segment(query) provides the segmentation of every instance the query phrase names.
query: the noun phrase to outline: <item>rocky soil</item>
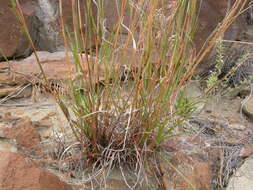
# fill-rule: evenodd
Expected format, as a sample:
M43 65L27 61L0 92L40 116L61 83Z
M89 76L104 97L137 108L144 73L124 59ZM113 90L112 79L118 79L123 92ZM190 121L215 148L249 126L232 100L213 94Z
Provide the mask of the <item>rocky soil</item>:
M41 80L41 74L35 62L35 57L31 52L31 48L20 29L18 24L10 10L10 1L0 0L0 27L6 30L0 30L0 56L0 106L0 189L7 190L62 190L104 189L111 190L132 189L201 190L217 190L221 189L234 190L247 190L253 188L253 181L248 179L253 177L252 171L253 153L253 100L252 93L253 87L249 85L229 93L225 96L206 96L199 81L195 81L189 84L187 91L188 97L201 97L202 102L198 106L195 115L184 123L180 130L185 131L187 135L173 138L164 143L159 162L150 167L147 176L148 186L146 182L145 176L135 175L127 167L122 169L127 175L123 177L121 169L114 169L108 176L106 172L97 173L91 173L84 164L85 157L79 151L79 145L76 141L66 119L60 109L53 96L40 86ZM59 18L58 0L21 0L20 3L37 49L40 50L38 54L51 85L52 89L59 90L64 93L64 81L78 77L68 74L69 69L66 63L63 47L60 31ZM198 49L210 33L225 16L227 7L227 1L204 0L200 14L199 27L195 42ZM253 42L253 32L249 15L242 15L225 35L225 39ZM117 18L116 5L113 1L106 1L105 5L108 31L112 29ZM63 1L63 8L66 24L71 25L72 20L71 1ZM213 64L208 57L199 69L198 73L205 71ZM94 73L94 79L98 76L103 79L103 68L100 68L101 73ZM124 23L128 26L131 21L126 15ZM3 55L12 60L7 63ZM163 7L163 11L168 11L170 7ZM125 35L126 31L122 28L121 35ZM129 59L123 57L120 61ZM156 172L156 177L150 174ZM251 52L253 48L248 48Z

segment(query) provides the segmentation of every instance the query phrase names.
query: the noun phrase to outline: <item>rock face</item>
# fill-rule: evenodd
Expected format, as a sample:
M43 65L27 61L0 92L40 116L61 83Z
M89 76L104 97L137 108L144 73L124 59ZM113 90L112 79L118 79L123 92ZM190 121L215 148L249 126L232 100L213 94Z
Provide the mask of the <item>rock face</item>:
M0 65L0 95L3 96L8 92L7 86L11 87L12 86L29 83L33 81L34 83L41 81L41 73L39 67L36 62L34 54L33 55L21 61L17 61L3 62ZM53 53L43 52L37 52L40 62L47 77L48 81L56 81L65 80L73 76L71 71L74 66L73 62L73 58L69 52L70 64L66 61L65 56L65 52L57 52ZM84 72L88 73L85 56L82 58L80 58L80 62L83 64ZM88 56L89 60L95 59L89 56ZM94 73L94 80L96 77L96 73ZM5 87L1 91L1 86ZM99 74L102 74L101 70ZM11 89L8 90L11 91Z
M36 10L36 15L42 24L38 29L39 33L38 39L36 39L36 47L41 51L45 51L54 52L58 50L62 50L64 46L62 35L62 30L60 22L60 11L59 6L60 8L59 0L36 0L38 5ZM78 8L77 1L62 1L62 10L64 25L70 33L73 31L74 24L73 21L73 16L76 17L78 13ZM86 23L85 18L86 12L86 0L80 0L80 11L82 18L82 26L81 28L85 33L86 29L84 26ZM91 35L91 39L87 40L87 48L94 45L90 40L94 40ZM95 19L96 17L96 11L93 5L92 14ZM73 13L73 9L75 10Z
M18 22L17 19L14 14L11 10L11 1L1 0L0 1L0 29L1 27L0 34L0 50L3 52L0 52L0 60L3 59L3 54L7 57L15 57L26 56L30 53L31 49L29 44L26 39L25 35L23 34L21 30ZM23 9L24 16L25 16L28 28L31 34L32 38L35 38L37 34L36 35L36 30L33 29L37 27L36 25L38 24L37 20L35 16L35 5L32 1L26 0L21 0L21 5Z
M252 190L253 188L253 179L252 181L253 175L253 158L251 155L251 157L247 159L244 163L235 173L232 177L230 181L226 190L238 190L236 189L245 190Z
M227 0L214 1L212 0L203 0L200 6L200 11L198 29L197 35L195 41L197 48L201 47L207 38L215 28L223 19L226 15L227 10L231 7L234 0L230 2ZM108 28L111 32L117 23L120 16L119 12L122 7L115 1L106 1L104 5L107 28ZM239 35L243 30L246 24L246 19L240 17L230 29L226 34L226 38L231 39L235 39L239 37ZM161 0L158 6L162 8L166 16L169 16L171 8L176 0L171 0L167 1ZM128 27L131 23L130 13L126 11L124 14L124 18L123 23ZM127 33L127 30L121 27L123 29L122 33Z
M197 52L199 51L209 36L218 25L225 17L227 12L234 2L235 1L221 0L217 1L209 0L203 0L200 6L199 21L198 19L197 31L196 35L194 39L194 43L196 47ZM105 6L106 27L107 27L109 31L113 31L118 21L119 16L119 11L122 7L115 1L106 1ZM234 40L240 39L241 34L245 31L247 23L245 16L241 16L237 18L236 22L232 24L228 31L226 32L224 37L225 39ZM171 0L167 1L161 0L158 5L166 16L167 18L170 14L171 8L176 0ZM129 27L131 23L130 13L126 11L124 15L123 23ZM205 70L209 66L209 62L208 64L204 64L200 67L198 72ZM120 28L121 34L127 34L128 32L122 25Z
M197 49L200 48L211 33L219 23L223 20L226 15L227 11L230 7L231 9L232 3L235 1L222 0L218 1L208 0L203 0L200 11L199 19L199 23L196 36L195 41L197 48ZM239 17L226 33L225 36L226 39L234 39L234 40L239 38L241 33L245 30L246 24L246 19L243 18L245 17Z
M0 65L0 97L4 97L11 94L18 94L18 97L28 97L32 93L31 89L27 88L23 89L21 93L20 91L22 88L18 85L25 85L34 84L42 82L42 76L39 67L36 62L34 54L29 57L21 61L16 61L2 62ZM56 52L52 53L46 52L37 52L38 57L49 82L53 85L63 86L62 85L67 79L71 79L74 81L82 76L73 72L74 66L73 62L74 62L73 56L69 52L69 63L65 58L65 52ZM86 56L91 63L91 60L94 64L94 70L91 77L92 82L96 83L104 80L104 76L106 69L104 64L98 64L95 58L88 55L83 54L82 57L80 55L79 60L83 67L83 74L88 76L88 70ZM123 72L122 67L116 68ZM132 69L137 69L134 65Z
M4 152L6 153L0 153L0 189L3 190L60 190L71 190L72 188L68 185L61 181L58 177L38 167L32 160L21 155L16 153Z
M213 160L208 161L207 159L202 159L206 156L196 153L196 150L190 150L190 147L188 147L190 151L187 153L183 153L184 145L177 139L171 139L166 149L175 152L168 160L165 155L160 162L160 166L162 174L162 179L166 190L183 190L187 189L206 190L211 190L212 172L212 165L211 163ZM201 141L196 139L192 139L190 143L194 146L194 144L201 144ZM185 142L191 139L185 138ZM180 151L175 151L178 149Z
M59 8L59 0L20 0L20 5L26 19L28 28L37 50L53 52L63 48L63 43L60 23ZM13 13L10 9L11 5L10 1L0 0L1 7L0 8L0 27L5 29L0 31L0 49L2 49L5 56L13 58L27 56L31 51L31 49L24 34L21 32L19 24ZM227 8L229 5L227 0L214 1L212 0L203 0L200 11L198 32L194 41L198 50L207 38L218 24L223 19L226 14ZM119 17L120 5L116 5L116 1L105 1L104 5L105 10L106 26L109 32L113 31ZM71 1L62 1L63 18L66 26L71 30L73 27L72 5ZM230 29L226 36L227 39L237 39L246 23L246 20L241 17L237 21ZM130 14L128 10L124 14L124 24L129 27L130 24ZM171 2L161 3L161 6L168 12L170 11L170 7L174 0L169 0ZM85 9L85 0L81 0L80 5L83 19L87 11ZM92 10L93 17L96 18L97 13L96 12L95 5L93 5ZM126 34L128 32L125 27L121 27L121 33ZM91 41L87 46L89 47L93 45L92 43L93 37L91 37ZM2 55L0 55L0 59L4 59ZM78 12L76 7L75 13ZM83 26L84 32L86 29ZM85 23L84 18L83 23L84 25Z
M218 1L208 0L203 0L202 3L199 15L199 19L197 28L197 32L195 37L194 40L196 47L197 52L198 52L212 32L224 18L226 15L228 9L231 8L232 4L235 1L222 0ZM237 40L242 38L242 34L246 31L247 23L245 18L243 14L242 16L239 16L236 20L225 33L224 35L224 39L229 40ZM197 73L202 73L206 71L213 63L207 56L203 61L203 62L197 69ZM210 56L211 58L212 54L211 52Z
M60 24L59 0L20 0L20 6L25 17L28 29L32 39L35 45L36 50L41 50L52 52L64 49L63 48L62 30ZM0 31L0 50L3 52L0 52L0 61L4 59L4 55L8 58L12 58L27 57L31 52L31 48L26 37L21 30L20 24L15 16L15 10L11 11L12 7L11 1L0 0L1 7L0 8L0 27L5 29ZM62 7L64 23L71 33L73 26L72 5L71 1L62 1ZM85 15L85 0L80 1L81 12ZM94 18L95 16L95 10L94 12ZM85 22L83 20L83 25Z

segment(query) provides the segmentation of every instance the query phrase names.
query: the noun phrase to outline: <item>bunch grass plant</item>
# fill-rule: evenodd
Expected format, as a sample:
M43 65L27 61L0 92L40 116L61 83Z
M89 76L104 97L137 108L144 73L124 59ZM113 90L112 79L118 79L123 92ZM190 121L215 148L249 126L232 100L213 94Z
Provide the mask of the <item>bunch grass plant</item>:
M59 0L59 8L63 39L66 51L66 65L69 69L70 78L66 85L66 95L58 92L52 92L69 122L74 135L81 146L84 155L92 166L100 168L124 164L135 165L142 170L150 155L159 150L162 143L171 138L182 134L178 128L182 123L191 116L194 111L194 102L186 101L182 90L194 74L195 69L212 49L220 38L235 19L242 11L247 1L241 0L236 0L233 6L224 19L213 32L200 51L195 49L193 41L197 28L198 14L201 0L184 0L172 1L173 5L170 11L170 16L166 15L163 9L168 3L167 1L148 0L125 0L115 1L119 18L111 31L106 30L105 1L101 0L72 1L73 23L73 29L66 27L62 7L63 0ZM12 0L14 9L36 55L36 50L30 37L18 0ZM37 55L37 63L44 77L44 86L48 85L47 79ZM128 25L125 21L126 12L129 16L131 21ZM122 43L122 29L126 30L128 34L126 34ZM72 55L74 61L71 61L69 51ZM85 15L80 11L84 9Z

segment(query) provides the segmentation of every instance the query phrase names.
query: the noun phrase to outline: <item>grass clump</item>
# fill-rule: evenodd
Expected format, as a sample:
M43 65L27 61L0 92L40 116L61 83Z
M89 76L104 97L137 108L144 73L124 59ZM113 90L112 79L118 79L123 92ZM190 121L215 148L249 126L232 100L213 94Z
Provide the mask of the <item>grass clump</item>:
M69 98L67 103L73 111L77 120L71 120L75 134L85 148L86 153L92 161L109 160L115 156L114 163L120 163L118 159L135 163L136 156L148 151L153 152L167 139L178 134L172 132L191 114L191 109L185 107L190 105L186 102L177 102L177 94L189 79L186 75L190 66L194 63L193 57L192 40L194 36L197 17L197 1L179 1L172 13L172 17L165 21L160 18L164 16L159 9L157 1L136 2L137 9L127 1L122 1L118 8L131 10L131 17L138 18L138 23L133 22L128 26L123 24L123 15L119 15L119 20L109 37L105 37L103 10L103 1L97 1L97 7L98 15L97 22L94 26L99 44L92 54L96 59L82 58L78 59L79 55L78 46L82 41L77 40L71 41L72 53L75 58L76 71L81 72L81 79L77 85L71 80L68 85ZM120 31L122 27L127 28L129 34L125 43L119 43L121 36ZM127 51L132 52L128 63L117 58L119 52L126 55ZM159 54L152 58L154 49ZM138 40L133 37L138 33ZM87 72L84 70L87 65ZM131 59L134 56L138 58Z
M66 84L66 95L54 94L70 124L73 132L89 162L95 167L110 167L124 163L131 165L136 165L138 169L143 169L145 163L150 155L158 150L163 142L170 138L181 134L177 127L190 117L194 110L194 103L186 100L182 90L192 76L196 68L210 51L220 37L242 10L245 1L237 0L225 19L215 30L199 52L194 49L193 41L197 25L199 0L180 0L173 2L173 6L170 11L170 16L166 16L164 8L168 1L146 0L133 1L127 0L115 1L118 13L118 20L114 25L113 31L108 32L106 28L106 22L104 6L105 0L86 0L84 4L79 1L73 1L74 35L66 29L62 13L62 1L60 0L60 7L62 30L66 51L66 61L72 78ZM25 26L21 10L18 4L15 4L22 25ZM123 21L127 12L131 21L128 25ZM86 11L85 18L80 12L82 5ZM123 37L121 33L122 28L129 33ZM73 62L69 59L68 50L72 52ZM94 18L94 6L98 16ZM89 48L91 43L95 49Z

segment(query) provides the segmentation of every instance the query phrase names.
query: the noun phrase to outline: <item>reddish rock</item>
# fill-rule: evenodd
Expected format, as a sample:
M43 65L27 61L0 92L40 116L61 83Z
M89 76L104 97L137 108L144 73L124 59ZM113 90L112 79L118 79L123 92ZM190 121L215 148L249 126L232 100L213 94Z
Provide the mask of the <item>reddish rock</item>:
M0 122L14 122L18 120L19 119L21 118L14 116L13 116L11 112L6 112L8 113L5 113L1 115L0 116Z
M0 65L0 83L3 87L8 86L18 85L30 83L32 81L33 83L40 82L42 78L41 73L39 67L36 62L34 55L33 55L21 61L2 62ZM74 68L73 58L69 52L70 63L65 60L65 52L57 52L53 53L43 52L37 52L39 56L43 69L46 75L48 80L56 83L60 81L63 82L68 79L74 80L81 76L81 73L79 76L77 73L71 72ZM105 64L96 64L98 63L94 57L88 57L90 62L92 61L94 65L94 70L91 77L93 82L97 82L98 76L101 82L104 78L105 68ZM88 69L85 55L83 54L80 58L80 63L82 64L84 73L88 75ZM2 88L5 96L8 88L6 89ZM1 85L0 87L0 93L1 91Z
M8 95L14 92L18 89L12 86L19 85L23 85L31 83L39 83L43 82L41 73L39 67L35 61L34 54L26 59L17 62L13 61L9 62L2 62L0 65L0 97ZM69 55L70 59L70 63L66 61L64 52L49 53L43 52L37 52L40 58L40 62L42 65L44 71L49 82L53 85L55 84L61 86L62 82L63 82L69 79L75 80L81 78L83 75L79 73L70 72L74 69L73 59L71 55ZM91 76L92 82L96 83L99 76L99 81L102 81L104 79L104 75L105 69L103 64L98 65L94 58L90 57L89 60L93 62L95 66ZM86 59L84 55L82 59L80 56L80 61L83 67L84 75L88 75L88 71ZM19 97L23 96L22 97L31 95L31 88L27 88ZM61 90L65 90L62 87Z
M75 14L77 14L79 10L78 9L77 1L69 1L63 0L65 1L62 1L63 14L63 18L66 26L67 26L70 31L73 31L74 27L73 20L73 12L71 8L72 6L72 2L76 2L75 5ZM81 30L83 31L83 35L84 34L89 32L87 31L91 28L86 22L87 10L87 5L86 7L87 1L88 0L79 0L80 6L80 11L82 18L82 23ZM87 38L85 44L86 47L83 47L84 49L94 47L95 43L95 35L93 34L94 30L93 31L89 31L92 34L88 37L89 36L84 36ZM97 15L96 4L95 6L94 2L90 1L91 3L91 13L93 16L94 22L96 22ZM60 31L61 29L61 27L57 29ZM83 45L81 44L80 44L81 46Z
M166 185L166 190L184 190L188 189L203 190L211 190L211 181L212 177L211 168L208 162L203 161L196 155L188 155L178 152L176 153L175 153L173 157L168 160L170 161L164 161L160 163L161 170L163 174L163 180L165 187Z
M3 190L69 190L73 189L70 186L63 182L56 176L43 169L39 168L37 164L30 159L19 154L7 152L3 153L0 152L0 189Z
M5 87L7 88L3 88L1 89L0 87L0 98L3 97L8 96L6 95L12 94L12 96L17 98L22 97L28 97L30 96L32 91L31 91L32 89L28 87L23 89L21 88L23 87Z
M195 42L197 46L197 49L201 47L208 37L214 30L219 23L223 20L226 15L227 11L231 8L234 2L234 0L230 1L226 0L212 1L214 0L204 0L201 5L200 13L199 18L199 22L196 35ZM246 19L244 19L245 18L241 16L232 25L226 33L225 38L228 39L236 39L241 36L239 35L245 30L246 24Z
M1 0L0 1L0 29L1 27L0 34L0 50L3 52L0 52L0 61L2 57L2 53L7 57L12 57L27 56L30 52L31 49L29 44L25 36L21 30L20 24L15 16L13 11L10 9L12 8L11 1ZM19 1L22 7L24 7L24 14L27 24L28 28L30 31L32 37L36 37L36 30L34 30L34 26L36 25L36 21L35 12L34 2L27 0L23 0Z
M211 0L203 0L201 5L198 25L197 32L196 36L194 40L198 51L199 50L208 37L213 31L219 23L223 20L226 15L229 6L232 7L234 0L229 3L228 0L221 0L217 1ZM115 26L118 22L120 15L121 5L115 1L105 1L104 5L107 28L111 31L113 30ZM234 39L238 38L245 28L246 24L246 19L243 17L239 17L236 21L230 28L225 37L228 39ZM172 8L176 1L174 0L169 0L167 1L160 1L158 5L166 16L170 16ZM125 11L123 15L123 22L126 26L130 26L131 22L130 15L130 11ZM122 33L128 33L127 30L122 27Z
M28 117L24 117L17 121L15 125L11 127L5 128L3 132L5 138L8 138L15 139L18 145L22 148L26 150L38 150L39 148L40 143L41 139L39 134L37 130L34 128L33 124L29 118Z
M195 42L197 52L199 51L209 36L222 21L225 17L227 13L227 10L233 6L234 0L230 1L226 0L221 0L217 1L211 0L203 0L202 3L200 11L199 18L196 35L194 39L194 44ZM225 33L224 38L224 39L229 40L236 40L241 39L243 32L246 31L247 23L245 18L244 15L240 15L235 21L228 29ZM197 70L197 73L201 73L207 70L210 66L214 64L207 58L210 56L211 58L212 54L213 53L210 54L204 59L201 65L200 64Z
M41 50L53 52L58 50L63 49L64 43L62 37L62 30L60 22L59 7L59 0L44 1L32 0L19 0L20 6L25 18L28 29L31 37L34 43L36 50ZM15 10L12 10L12 6L11 1L0 0L0 28L5 29L0 31L0 48L3 52L0 52L0 60L4 60L4 55L9 58L24 57L28 56L31 52L31 46L27 39L27 36L23 33L21 29L21 25L15 15ZM62 5L64 24L68 29L71 34L73 30L73 22L72 1L62 1ZM86 0L81 0L80 3L82 18L85 18L86 10L85 7ZM84 19L81 27L84 31L88 28L85 28L85 19ZM90 44L86 43L87 47L94 44L93 43L94 40L91 34L92 39ZM95 7L93 16L96 17ZM77 8L74 13L78 13Z
M180 136L171 138L164 142L163 142L161 146L162 148L163 149L167 151L172 152L180 151L192 149L197 149L204 144L204 139L200 139L202 138L198 136L194 136L188 135L190 136Z
M104 10L106 21L106 26L109 30L111 32L115 29L116 25L118 25L121 15L121 13L120 11L122 8L121 4L115 1L104 1ZM129 26L130 26L131 20L130 15L130 11L126 11L129 10L127 7L123 10L125 10L123 14L124 15L123 20L124 25ZM124 34L128 34L128 32L125 27L120 26L121 30L120 32Z

